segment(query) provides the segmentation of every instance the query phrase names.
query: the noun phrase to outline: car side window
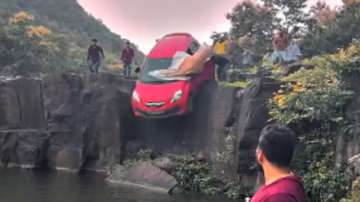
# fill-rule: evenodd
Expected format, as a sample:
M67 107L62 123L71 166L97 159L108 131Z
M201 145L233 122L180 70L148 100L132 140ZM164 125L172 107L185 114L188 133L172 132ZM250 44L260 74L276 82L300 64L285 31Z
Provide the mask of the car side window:
M187 54L188 52L191 56L192 55L200 48L200 44L196 41L193 41L188 50L187 49Z

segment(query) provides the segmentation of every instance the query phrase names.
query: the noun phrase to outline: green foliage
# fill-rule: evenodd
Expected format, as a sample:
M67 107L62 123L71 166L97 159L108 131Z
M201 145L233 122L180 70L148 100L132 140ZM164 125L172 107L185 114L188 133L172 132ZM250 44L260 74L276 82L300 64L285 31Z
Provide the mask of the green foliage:
M178 182L180 187L181 187L186 191L190 191L201 192L214 195L219 193L221 190L217 188L221 182L214 177L211 173L211 166L206 163L202 163L194 159L194 157L186 155L187 156L178 156L175 161L177 165L175 169L171 174L176 178Z
M336 52L339 48L343 48L349 46L349 44L355 41L360 39L360 3L355 3L350 6L344 7L341 11L337 13L335 19L327 26L322 26L315 23L309 23L309 30L304 37L301 43L302 50L305 56L311 56L319 54L330 53Z
M349 48L332 55L319 56L309 60L305 60L304 63L313 65L314 69L303 69L289 76L282 79L283 82L282 89L276 93L270 102L269 106L272 119L292 127L298 135L299 139L299 147L296 152L293 167L295 171L303 177L306 190L311 201L323 201L336 202L346 195L350 188L351 181L352 177L348 170L346 165L335 165L335 160L336 140L340 135L349 134L351 123L345 116L345 108L347 103L353 96L353 92L349 90L349 85L343 74L346 72L351 72L358 71L353 59L360 55L355 45Z
M294 0L290 1L286 0L262 0L265 4L267 7L271 8L272 12L275 13L275 22L280 27L284 26L287 28L291 27L294 25L299 25L300 23L304 23L307 16L306 15L304 11L307 5L308 0Z
M246 80L242 81L230 82L220 82L220 85L227 87L243 88L249 87L251 84L251 82Z
M258 39L263 39L261 40L269 39L269 36L271 36L271 24L272 16L266 8L256 4L250 1L245 1L242 3L240 3L234 7L231 13L227 14L227 19L229 19L232 25L231 32L231 36L235 38L243 37L247 35L254 36Z
M230 36L233 40L235 42L231 44L229 48L229 57L234 65L239 67L243 66L242 61L237 61L241 58L243 58L245 54L250 54L254 61L258 60L267 52L271 49L272 23L273 16L269 10L259 4L256 4L250 1L244 1L234 7L231 13L227 14L227 19L230 20L232 26L230 32Z
M86 13L76 0L68 0L64 1L52 0L35 0L31 1L13 0L11 1L0 1L0 37L2 44L0 58L0 71L5 69L9 74L16 75L20 74L23 75L55 72L60 71L67 71L78 72L87 71L86 53L92 38L98 38L100 45L104 48L107 57L104 66L113 69L114 66L119 67L119 56L124 46L124 40L119 36L111 32L101 21ZM25 29L31 26L42 26L51 31L50 35L46 37L47 44L37 38L27 37ZM12 17L16 14L21 13L22 10L33 17L21 22L10 22ZM143 59L143 54L136 50L135 53L136 57L135 62L140 65Z
M307 173L304 177L304 181L306 185L307 192L314 201L318 201L323 202L321 201L332 202L337 202L346 195L346 193L350 190L350 186L352 181L351 175L343 168L337 168L329 170L329 166L322 165L319 163L321 165L317 165L310 167L311 172Z
M171 173L177 180L181 188L188 192L200 192L204 193L208 195L217 195L222 194L229 198L235 199L239 199L245 197L243 196L248 196L249 190L246 189L237 182L233 181L229 182L218 179L212 172L212 167L209 163L196 160L195 158L189 155L185 155L183 156L176 156L175 161L177 166Z
M334 67L334 69L338 74L340 76L345 80L350 76L354 74L359 74L360 72L360 43L358 42L351 45L347 48L343 49L340 50L339 53L331 55L329 58L330 61Z
M343 121L343 112L346 102L351 98L352 92L346 89L344 83L336 77L337 75L332 64L324 58L318 58L320 57L312 59L312 64L315 65L314 69L303 69L289 76L282 79L285 83L270 102L270 115L276 120L284 124L298 123L305 120L312 122L327 120L326 121L338 122Z
M309 132L304 132L299 136L300 142L299 147L296 152L293 167L299 175L303 176L306 191L311 201L317 201L336 202L340 199L345 196L350 189L352 178L352 176L346 165L335 167L334 163L335 155L335 140L339 133L344 132L340 130L343 125L339 124L330 125L324 124L324 125L313 127L316 129L305 129Z
M70 68L76 68L78 65L73 53L78 52L77 48L72 46L61 34L54 32L48 28L38 24L34 17L30 14L26 12L20 12L9 18L9 24L0 31L0 39L2 46L0 49L0 71L2 70L11 75L29 75L40 72L45 73L49 72L66 71L70 70Z

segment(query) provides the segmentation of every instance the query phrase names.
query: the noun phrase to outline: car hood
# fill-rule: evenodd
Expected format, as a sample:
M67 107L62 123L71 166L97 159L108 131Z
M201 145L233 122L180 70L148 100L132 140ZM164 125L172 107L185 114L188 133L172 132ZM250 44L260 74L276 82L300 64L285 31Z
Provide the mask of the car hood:
M180 90L185 91L185 89L187 85L187 81L178 81L158 84L142 83L138 81L136 84L135 90L139 96L142 103L143 102L162 102L171 100L176 92Z

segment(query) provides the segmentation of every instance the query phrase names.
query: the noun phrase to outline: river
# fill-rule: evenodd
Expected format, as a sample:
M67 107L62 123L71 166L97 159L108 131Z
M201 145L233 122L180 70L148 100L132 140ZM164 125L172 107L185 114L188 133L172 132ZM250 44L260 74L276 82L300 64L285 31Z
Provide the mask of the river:
M16 169L0 169L0 202L232 202L222 199L224 198L216 198L210 199L206 197L195 194L189 195L170 196L166 194L150 192L143 189L131 187L123 187L119 186L115 187L108 185L105 181L103 176L92 173L71 174L59 172L39 171L31 171Z

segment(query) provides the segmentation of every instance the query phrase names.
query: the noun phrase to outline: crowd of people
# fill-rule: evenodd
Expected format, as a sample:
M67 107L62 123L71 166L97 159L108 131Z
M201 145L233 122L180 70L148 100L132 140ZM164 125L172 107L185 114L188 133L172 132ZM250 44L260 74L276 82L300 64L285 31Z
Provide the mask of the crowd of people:
M289 33L284 30L278 30L274 31L273 36L272 43L273 51L270 57L271 62L274 64L278 64L282 65L286 68L287 66L295 63L299 61L302 55L299 47L296 43L294 39L300 28L296 27ZM217 77L219 81L228 81L228 72L231 61L228 57L228 47L231 40L225 37L214 41L212 48L213 49L211 58L214 62L216 66L216 71ZM98 73L101 66L105 57L103 49L98 43L98 39L93 39L91 45L88 50L88 54L87 58L89 69L91 73ZM130 77L132 73L133 69L132 68L135 55L134 49L131 46L130 42L126 42L126 47L122 51L120 59L123 66L123 75L126 77ZM245 63L251 56L247 57L243 55L242 60L246 60Z

